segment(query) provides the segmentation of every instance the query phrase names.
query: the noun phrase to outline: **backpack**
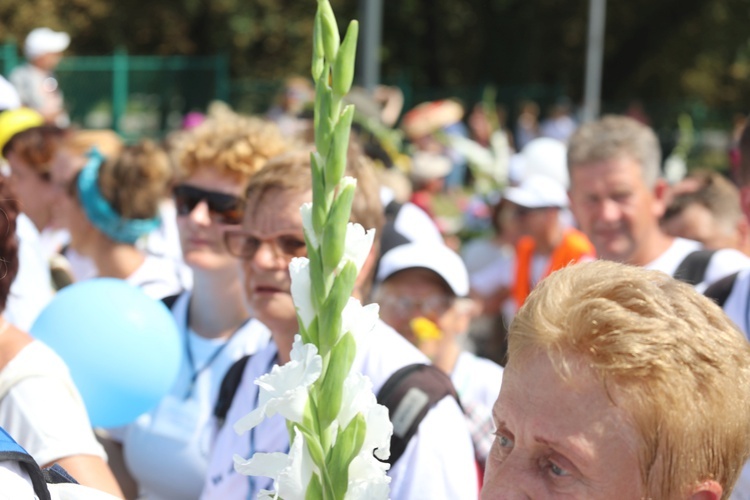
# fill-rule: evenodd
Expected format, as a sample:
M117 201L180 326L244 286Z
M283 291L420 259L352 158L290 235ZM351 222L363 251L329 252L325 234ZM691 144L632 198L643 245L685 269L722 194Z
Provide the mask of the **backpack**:
M379 391L377 397L378 403L387 407L394 429L390 447L391 455L386 462L392 465L401 457L411 439L417 431L421 422L432 407L445 397L449 396L454 398L460 406L459 397L449 377L440 369L431 365L417 363L402 367L390 376ZM214 415L219 429L224 424L233 399L237 391L250 355L246 355L234 363L227 372L221 384L214 410Z
M4 429L0 428L0 461L13 461L18 463L23 471L27 473L31 481L36 496L41 500L51 500L51 495L47 485L68 483L71 484L78 484L62 467L56 464L49 468L41 469L32 456L11 437Z
M715 302L721 307L723 307L726 301L733 290L739 272L735 272L713 283L704 291L704 295Z
M685 257L674 272L673 277L690 285L694 286L704 281L706 270L716 250L701 249L692 252Z

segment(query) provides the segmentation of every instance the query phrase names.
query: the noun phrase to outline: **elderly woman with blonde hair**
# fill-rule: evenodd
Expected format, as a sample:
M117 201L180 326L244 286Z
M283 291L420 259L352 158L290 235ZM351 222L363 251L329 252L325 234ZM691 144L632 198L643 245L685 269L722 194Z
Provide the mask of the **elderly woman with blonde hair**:
M532 293L509 328L509 356L501 392L494 409L497 436L488 460L482 497L486 499L508 498L669 499L727 499L750 452L750 346L717 306L687 286L661 273L604 261L573 265L550 275Z

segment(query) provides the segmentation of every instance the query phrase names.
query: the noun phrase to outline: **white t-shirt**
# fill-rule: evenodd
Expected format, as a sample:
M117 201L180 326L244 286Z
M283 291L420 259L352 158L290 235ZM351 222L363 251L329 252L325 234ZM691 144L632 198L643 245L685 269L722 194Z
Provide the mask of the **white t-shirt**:
M695 286L696 290L702 292L712 283L728 275L746 268L750 268L750 257L734 249L720 249L713 255L706 269L703 282L699 283ZM701 244L695 241L681 238L676 238L670 247L652 262L644 267L648 269L661 271L672 276L685 257L694 251L702 249Z
M71 378L67 367L61 358L48 347L39 341L34 341L22 349L0 372L0 425L42 466L71 455L93 455L107 460L103 449L94 436L83 401Z
M234 362L245 355L254 353L269 342L270 333L266 327L257 320L251 319L236 331L228 341L206 339L187 329L188 308L190 293L184 292L173 305L173 312L183 339L189 342L189 352L186 345L177 381L156 409L141 416L124 430L123 450L127 466L140 488L142 497L150 500L159 499L169 500L198 499L202 488L208 464L210 440L210 429L208 425L223 377ZM195 382L190 384L197 371Z
M478 495L477 473L472 444L462 412L453 398L443 398L426 416L401 457L388 473L391 478L390 497L395 500L444 499L475 499ZM232 424L257 406L258 387L253 383L257 377L268 372L276 362L277 352L273 342L250 359L224 425L219 431L215 441L208 473L202 496L202 500L225 500L255 498L259 489L272 489L272 480L264 477L250 477L235 473L232 455L251 456L251 450L265 452L288 451L288 435L283 418L278 415L264 421L252 431L239 436L233 431ZM426 357L397 333L381 321L373 331L357 338L357 355L352 367L371 378L376 393L391 374L403 366L414 363L427 363ZM248 494L251 487L255 494Z
M145 294L158 300L181 293L184 289L181 279L180 272L174 261L166 258L151 255L147 255L145 260L141 266L125 280L129 283L142 289Z
M17 275L11 286L4 315L7 320L22 330L29 331L37 317L53 297L49 265L40 240L40 235L33 223L25 214L20 213L17 218L16 234L19 242L18 254L19 266Z

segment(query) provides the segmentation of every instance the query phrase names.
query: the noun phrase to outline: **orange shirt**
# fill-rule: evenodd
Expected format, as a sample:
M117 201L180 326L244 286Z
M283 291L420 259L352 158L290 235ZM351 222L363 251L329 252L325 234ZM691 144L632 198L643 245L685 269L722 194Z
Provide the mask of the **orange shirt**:
M565 231L561 242L550 255L549 264L543 276L547 276L554 271L576 262L585 257L595 258L595 249L586 236L579 230L571 228ZM516 280L512 292L518 308L524 303L532 288L532 282L531 267L536 245L534 239L529 236L523 236L516 245Z

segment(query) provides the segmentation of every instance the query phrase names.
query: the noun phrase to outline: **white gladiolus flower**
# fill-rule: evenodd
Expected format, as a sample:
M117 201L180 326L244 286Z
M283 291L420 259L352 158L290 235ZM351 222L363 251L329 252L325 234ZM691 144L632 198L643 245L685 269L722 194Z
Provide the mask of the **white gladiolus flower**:
M247 461L235 454L234 458L236 471L246 475L270 477L274 479L275 492L262 491L259 497L276 499L281 498L304 498L314 469L314 464L305 444L304 436L295 427L295 435L288 455L283 453L257 453Z
M359 335L364 335L372 331L378 321L379 305L373 303L363 307L358 299L353 298L349 298L347 303L342 312L342 333L351 332L356 339Z
M356 266L358 271L360 271L369 253L373 243L376 230L372 229L366 231L360 224L348 223L347 227L345 243L344 254L339 266L340 270L349 261L353 262Z
M352 372L345 379L343 389L342 405L337 419L340 429L344 429L359 412L365 417L366 427L366 434L360 455L372 456L374 450L376 456L382 460L386 460L390 455L390 441L393 430L393 426L389 419L388 410L383 406L378 404L372 389L372 383L369 378L359 373ZM377 462L381 465L385 465L385 470L389 469L387 465Z
M291 279L291 294L298 314L305 328L308 328L315 316L316 312L313 306L311 295L311 283L309 265L309 260L305 257L296 257L290 263L289 268Z
M388 464L381 463L371 455L361 453L353 459L349 467L349 481L345 500L380 500L389 498L389 491L390 477L386 475Z
M235 423L234 430L239 434L246 432L258 425L266 417L270 417L279 412L287 420L298 423L302 423L304 410L308 400L308 389L320 376L322 369L322 360L315 345L302 343L301 338L298 334L294 342L290 361L282 366L275 365L271 372L258 378L255 382L259 387L258 407Z

